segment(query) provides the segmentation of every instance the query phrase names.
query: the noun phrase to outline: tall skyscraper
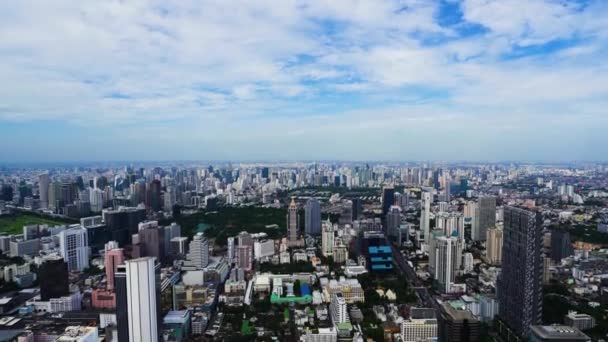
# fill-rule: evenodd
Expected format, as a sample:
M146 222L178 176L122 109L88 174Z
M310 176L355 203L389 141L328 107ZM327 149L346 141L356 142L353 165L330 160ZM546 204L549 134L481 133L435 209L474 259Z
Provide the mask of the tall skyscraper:
M252 249L250 246L246 245L243 246L239 245L236 250L236 261L237 267L242 269L245 270L251 270L252 266Z
M118 266L114 277L116 296L116 309L117 333L118 341L123 342L130 342L129 337L129 320L127 287L126 272L126 267L124 264Z
M434 244L435 250L435 266L434 268L435 278L441 286L441 290L445 293L449 293L451 287L455 280L455 277L461 266L462 260L462 242L455 236L445 237L447 236L438 236Z
M60 249L61 255L67 263L69 271L83 271L89 264L89 250L87 230L79 225L75 225L59 233Z
M421 209L420 224L421 240L428 242L430 238L430 207L432 199L431 198L431 193L427 191L423 191L421 194Z
M330 310L332 321L335 325L342 323L346 323L350 322L349 315L347 309L347 304L345 299L342 293L338 292L333 294L330 305Z
M143 247L143 251L145 256L155 257L160 263L164 260L165 252L165 233L164 228L158 226L158 221L149 221L147 222L143 222L139 224L139 230L138 234L139 238L139 242Z
M208 241L203 235L203 233L197 233L193 238L189 245L189 251L187 256L188 262L192 264L197 270L201 270L206 267L209 263L209 246Z
M298 210L297 206L293 197L292 196L291 202L288 208L287 219L287 224L288 238L289 242L294 242L298 240Z
M500 265L502 260L503 236L503 230L497 228L487 229L486 254L489 263L493 265Z
M321 253L322 251L323 256L327 257L332 255L333 251L334 239L334 231L331 223L328 219L326 222L323 222L322 229L322 248Z
M40 204L41 208L45 209L49 207L49 191L50 179L49 174L45 173L40 175L39 176L39 184Z
M319 201L315 198L310 198L307 202L305 206L305 233L308 235L318 236L321 232L321 210Z
M228 262L231 263L234 261L235 255L235 241L234 237L228 237L227 240L227 254Z
M160 281L159 266L155 261L155 257L146 257L125 261L125 267L126 273L129 339L130 342L158 342L159 338L160 298L159 294L160 290Z
M393 187L386 186L383 188L382 197L382 217L384 218L390 209L390 207L394 205L395 203L395 191Z
M39 269L40 291L41 300L46 301L50 300L52 298L59 298L63 296L69 295L69 289L68 268L63 258L59 257L54 258L48 258L41 264Z
M551 231L551 259L556 263L560 263L562 259L572 255L573 254L573 250L571 242L570 235L568 231L556 230Z
M491 228L495 226L496 222L496 197L490 196L484 196L479 198L478 207L478 235L472 239L483 241L486 237L486 231Z
M114 248L114 245L105 250L105 255L104 264L106 273L107 287L108 290L113 290L115 286L115 281L114 276L117 270L119 265L123 264L125 260L124 251L122 248Z
M507 206L504 210L504 237L502 255L502 271L498 282L499 318L516 334L525 338L529 336L530 326L541 323L542 313L542 292L543 270L541 213L520 208Z
M402 215L401 212L401 207L394 205L390 209L386 216L385 225L385 232L388 236L393 237L397 237L399 228L401 224Z

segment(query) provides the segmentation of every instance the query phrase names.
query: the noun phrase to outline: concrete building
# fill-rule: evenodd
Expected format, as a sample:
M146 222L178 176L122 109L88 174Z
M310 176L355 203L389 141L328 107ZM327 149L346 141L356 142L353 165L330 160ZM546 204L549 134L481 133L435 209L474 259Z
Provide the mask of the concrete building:
M564 324L581 330L585 330L594 328L596 324L595 318L587 314L579 313L575 311L569 311L567 315L564 318Z
M342 294L340 293L333 294L330 306L330 311L332 319L333 325L337 325L341 323L349 323L350 321L347 308L347 304Z
M502 261L503 234L503 229L494 228L487 230L486 251L486 257L489 264L496 265L500 265Z
M437 319L433 318L423 318L419 319L411 318L403 321L401 325L401 337L404 342L432 341L438 339L438 323Z
M159 268L156 263L155 258L151 257L145 257L126 261L125 265L127 290L128 312L129 342L158 342L159 340L160 289L160 281Z
M73 226L70 226L70 228L59 233L59 242L60 240L59 248L61 255L68 265L68 271L81 271L89 266L89 251L87 230L78 224Z
M590 338L579 330L570 326L562 325L550 325L548 326L534 325L530 327L529 342L591 342L591 338Z
M321 209L319 201L315 198L310 198L307 202L305 206L305 233L308 235L318 236L321 232Z

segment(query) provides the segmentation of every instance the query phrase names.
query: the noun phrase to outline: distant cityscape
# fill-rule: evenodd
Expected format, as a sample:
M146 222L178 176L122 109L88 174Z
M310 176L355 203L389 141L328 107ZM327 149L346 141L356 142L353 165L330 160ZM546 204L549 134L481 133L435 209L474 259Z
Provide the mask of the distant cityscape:
M607 163L543 164L539 163L351 162L234 162L161 162L43 166L0 166L0 341L261 341L593 341L606 339L608 332L608 173Z

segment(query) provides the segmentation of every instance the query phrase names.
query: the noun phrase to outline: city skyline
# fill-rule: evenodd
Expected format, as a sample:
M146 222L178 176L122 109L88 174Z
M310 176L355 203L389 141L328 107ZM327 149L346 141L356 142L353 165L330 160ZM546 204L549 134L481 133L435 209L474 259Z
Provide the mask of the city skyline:
M0 162L112 160L273 159L422 160L523 160L530 161L605 160L597 147L607 145L608 122L604 113L608 97L608 68L601 63L606 59L608 42L607 3L600 1L445 0L424 2L408 1L339 2L296 1L243 3L125 2L94 3L65 1L54 5L27 1L0 4L0 73L5 81L0 87L0 142L4 147Z

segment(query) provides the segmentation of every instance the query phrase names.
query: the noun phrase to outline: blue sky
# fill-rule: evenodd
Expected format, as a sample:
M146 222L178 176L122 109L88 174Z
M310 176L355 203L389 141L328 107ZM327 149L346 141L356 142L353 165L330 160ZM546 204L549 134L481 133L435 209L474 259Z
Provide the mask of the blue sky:
M212 159L490 160L606 160L608 136L608 2L599 0L576 1L554 0L448 0L358 1L354 0L212 1L177 0L41 1L0 1L0 161Z

